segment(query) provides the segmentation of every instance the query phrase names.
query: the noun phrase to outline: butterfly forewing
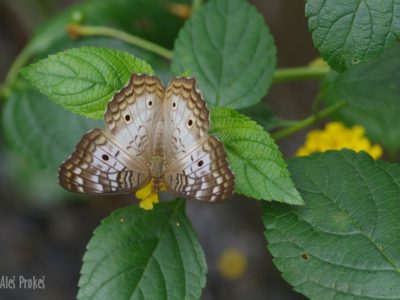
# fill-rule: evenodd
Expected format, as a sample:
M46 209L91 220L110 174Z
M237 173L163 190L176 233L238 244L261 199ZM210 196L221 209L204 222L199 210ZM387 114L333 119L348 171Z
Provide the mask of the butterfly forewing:
M134 156L120 146L116 140L107 131L99 129L94 129L83 136L72 155L61 165L59 172L59 180L61 185L66 189L74 192L94 194L123 193L138 189L147 183L151 177L147 167L139 161L135 160Z
M106 127L120 144L129 151L133 151L136 160L140 160L145 164L151 161L154 150L154 135L157 124L162 118L162 98L164 93L163 88L158 78L146 75L133 75L128 85L115 95L112 101L108 104L105 116Z
M166 132L165 137L165 158L168 164L177 160L183 155L187 154L191 150L202 140L207 138L207 132L210 126L209 119L209 113L205 103L201 95L196 88L195 80L190 78L176 78L170 82L166 90L164 98L164 110L165 128Z
M164 176L164 181L169 192L176 195L204 201L220 201L228 198L232 195L234 183L234 177L228 165L222 144L214 137L207 134L210 125L209 120L209 114L206 104L196 86L195 79L177 78L170 82L166 90L164 98L164 115L166 132L165 139L165 158L167 165Z

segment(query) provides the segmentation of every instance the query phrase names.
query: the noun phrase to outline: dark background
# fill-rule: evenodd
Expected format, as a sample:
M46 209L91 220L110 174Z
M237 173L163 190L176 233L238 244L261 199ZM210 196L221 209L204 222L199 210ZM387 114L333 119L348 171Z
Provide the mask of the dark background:
M93 230L101 220L117 208L130 205L134 202L133 197L103 198L99 197L76 200L54 185L56 174L33 171L25 161L8 150L0 132L0 275L46 276L46 287L44 291L18 290L0 290L0 299L74 299L76 294L82 255ZM279 275L266 248L267 244L264 238L260 207L256 200L236 197L219 205L207 205L191 201L187 203L187 211L206 254L209 271L207 283L202 299L305 299L293 291ZM304 1L292 0L255 0L251 1L263 15L274 37L278 52L278 67L290 67L306 65L318 55L313 46L304 15ZM11 63L27 42L35 29L47 17L78 1L57 0L0 0L0 82L2 82ZM317 91L317 82L275 83L265 100L270 104L274 113L283 118L296 119L303 118L309 114L311 102ZM248 267L242 278L235 280L224 279L217 271L216 262L221 252L230 246L240 250L248 257ZM304 139L304 132L283 140L278 144L287 158L292 156Z

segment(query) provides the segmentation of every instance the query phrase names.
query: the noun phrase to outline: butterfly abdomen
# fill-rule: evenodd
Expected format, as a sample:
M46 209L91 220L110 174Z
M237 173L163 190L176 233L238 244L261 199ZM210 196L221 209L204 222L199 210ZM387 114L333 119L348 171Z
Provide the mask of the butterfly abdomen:
M153 178L161 178L164 172L164 158L161 156L155 156L152 158L151 165L151 173Z

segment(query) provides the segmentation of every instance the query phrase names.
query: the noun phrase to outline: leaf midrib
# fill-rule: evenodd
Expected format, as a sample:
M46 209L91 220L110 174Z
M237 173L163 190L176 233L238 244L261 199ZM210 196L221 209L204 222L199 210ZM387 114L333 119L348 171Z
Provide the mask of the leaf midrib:
M134 286L134 290L130 293L130 298L128 299L132 299L133 296L139 286L141 281L149 266L152 259L160 244L160 242L163 238L165 232L169 226L171 221L176 214L178 210L182 204L182 200L179 200L176 206L172 212L171 215L166 223L160 234L156 244L154 248L151 252L143 270L137 282Z

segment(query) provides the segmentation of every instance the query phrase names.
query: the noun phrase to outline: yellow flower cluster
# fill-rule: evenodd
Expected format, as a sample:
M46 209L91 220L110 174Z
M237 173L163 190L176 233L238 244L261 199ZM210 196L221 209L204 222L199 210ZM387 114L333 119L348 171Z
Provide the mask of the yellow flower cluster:
M357 125L347 129L341 122L329 122L323 130L312 130L307 135L305 144L297 150L296 156L305 156L315 152L322 152L328 150L339 150L345 148L351 149L357 152L364 151L370 154L375 159L381 157L383 152L382 148L379 144L372 145L368 138L365 135L365 131L363 127Z
M158 203L159 202L159 198L158 194L153 188L153 181L150 181L149 183L135 193L136 198L138 198L140 202L139 203L139 207L140 207L145 210L151 210L154 208L154 204ZM162 185L160 190L162 191L166 191L165 187Z

